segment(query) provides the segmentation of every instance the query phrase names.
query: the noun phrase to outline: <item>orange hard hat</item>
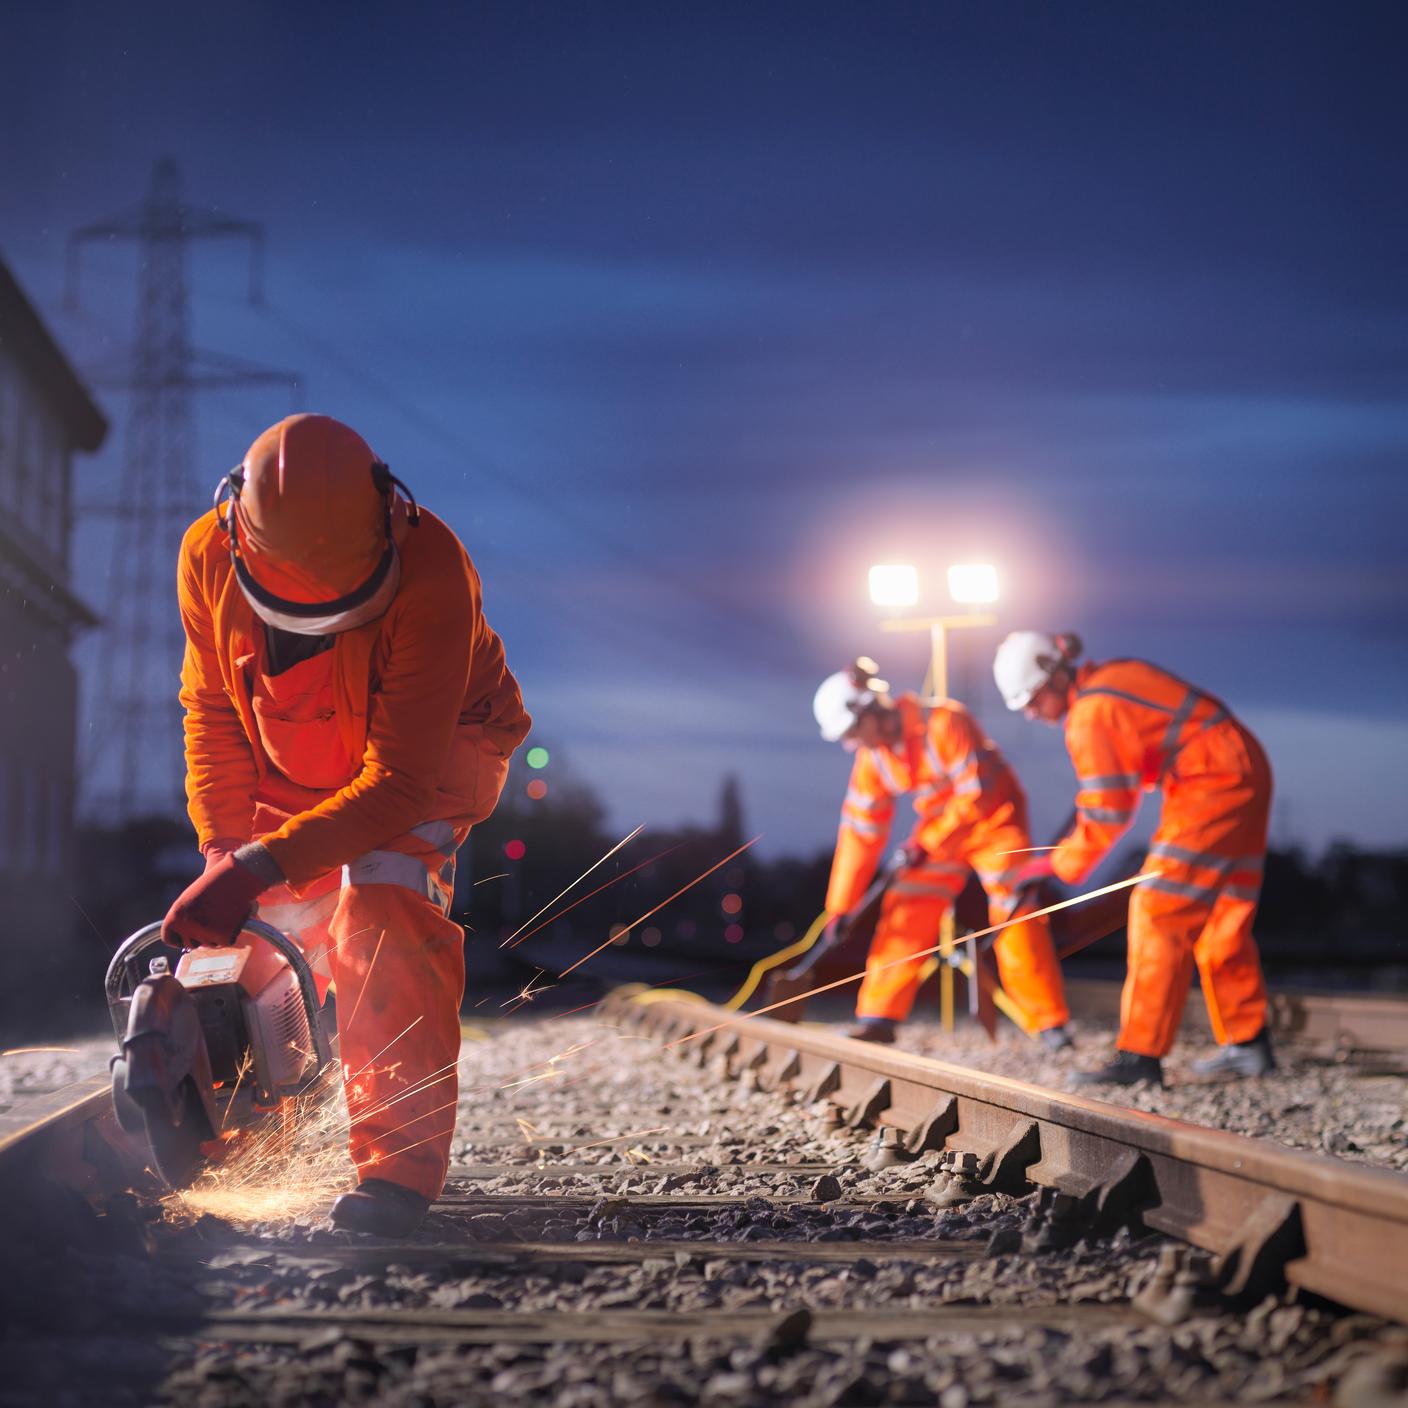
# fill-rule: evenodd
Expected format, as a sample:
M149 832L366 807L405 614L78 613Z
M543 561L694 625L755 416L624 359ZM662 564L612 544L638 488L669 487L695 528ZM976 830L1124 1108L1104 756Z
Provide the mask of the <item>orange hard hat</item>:
M330 634L374 620L387 609L399 582L399 563L393 530L396 479L356 431L331 417L300 413L271 426L254 441L240 466L226 478L232 500L225 521L230 534L232 558L241 589L257 614L275 627L304 634ZM411 524L419 519L414 500L408 492Z

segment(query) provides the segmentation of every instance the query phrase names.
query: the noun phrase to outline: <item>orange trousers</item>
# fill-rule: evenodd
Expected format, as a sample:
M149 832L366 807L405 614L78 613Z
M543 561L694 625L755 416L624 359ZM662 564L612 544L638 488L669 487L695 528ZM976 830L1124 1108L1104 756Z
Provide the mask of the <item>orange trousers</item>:
M453 853L469 829L434 821L302 889L297 896L281 886L261 898L259 916L296 939L313 967L321 995L330 986L336 991L339 1049L349 1121L349 1152L361 1178L376 1177L405 1186L433 1200L442 1191L455 1127L461 1035L458 1015L464 987L463 929L447 917L453 886Z
M900 872L886 891L857 1001L857 1016L903 1020L910 1015L921 980L924 952L937 944L941 920L966 884L969 867L976 870L988 895L990 923L1000 923L1009 912L1013 896L1007 884L1023 857L1000 853L1028 848L1031 840L1022 831L984 838L988 844L960 859L926 859L921 865ZM1042 1030L1065 1023L1068 1017L1060 969L1046 919L1026 920L1002 931L993 946L1002 987L1021 1011L1031 1030Z
M1169 1052L1178 1029L1195 965L1199 973L1213 1031L1218 1043L1243 1042L1255 1037L1266 1023L1266 991L1252 928L1262 878L1272 792L1271 768L1256 738L1231 720L1203 731L1186 744L1165 787L1163 812L1142 871L1151 878L1134 889L1129 907L1127 975L1122 994L1119 1048L1160 1059Z

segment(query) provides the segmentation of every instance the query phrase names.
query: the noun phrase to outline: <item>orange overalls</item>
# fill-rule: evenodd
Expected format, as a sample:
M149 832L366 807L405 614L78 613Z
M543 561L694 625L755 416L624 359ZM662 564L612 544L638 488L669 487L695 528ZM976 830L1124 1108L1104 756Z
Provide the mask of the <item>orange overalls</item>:
M1011 879L1020 868L1030 847L1025 796L1005 760L961 704L950 700L926 710L912 694L896 700L903 725L896 746L858 749L843 809L826 902L829 914L845 914L857 904L874 875L888 838L896 796L912 791L919 820L911 839L926 852L920 864L899 871L885 892L857 1001L857 1015L902 1020L909 1015L920 983L923 959L899 962L936 944L941 918L963 888L970 868L976 871L988 895L992 923L1005 919L1012 902ZM1035 1030L1043 1030L1068 1020L1061 975L1045 919L1028 920L1001 931L994 948L1002 985Z
M1127 975L1122 996L1119 1048L1161 1059L1172 1047L1196 961L1216 1039L1221 1043L1246 1042L1266 1024L1266 996L1252 925L1262 880L1272 789L1271 769L1259 741L1215 699L1156 666L1137 660L1117 660L1079 668L1065 728L1066 743L1078 777L1077 823L1052 856L1055 873L1070 884L1083 881L1131 824L1141 790L1164 792L1162 814L1142 871L1152 877L1134 889L1129 906Z
M448 527L425 513L402 547L402 580L392 607L382 620L332 638L332 646L271 676L266 665L266 634L232 581L222 536L203 518L183 543L180 584L187 645L183 677L190 810L202 846L261 839L288 880L261 897L259 915L297 939L312 963L322 992L335 985L340 1053L350 1120L349 1149L360 1176L385 1178L434 1199L443 1186L455 1124L460 1004L464 983L463 930L449 918L456 848L497 803L512 751L530 725L497 637L482 620L474 568Z

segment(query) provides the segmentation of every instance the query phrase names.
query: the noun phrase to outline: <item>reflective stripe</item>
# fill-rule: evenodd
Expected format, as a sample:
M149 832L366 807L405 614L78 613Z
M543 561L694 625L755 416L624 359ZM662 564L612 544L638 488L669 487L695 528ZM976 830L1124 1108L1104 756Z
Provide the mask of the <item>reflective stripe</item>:
M446 856L452 856L457 848L454 836L454 829L448 821L437 820L420 824L411 828L411 834L426 841Z
M893 795L904 790L899 784L890 759L883 748L874 748L869 750L871 757L885 784Z
M912 896L932 898L938 897L949 898L962 887L956 876L927 883L912 879L897 880L890 885L888 893L902 896Z
M854 788L848 788L843 805L849 806L866 813L888 810L892 805L892 799L888 797L868 797Z
M947 770L949 777L956 781L968 768L979 764L980 756L977 752L971 751L962 755L953 762Z
M981 795L983 789L981 779L976 776L956 785L953 790L955 795L965 796L970 795Z
M1223 897L1245 902L1256 903L1259 898L1260 886L1246 886L1234 884L1229 884L1222 891Z
M914 867L910 867L903 873L907 876L954 876L965 877L969 866L960 862L928 861Z
M390 884L399 885L438 902L440 898L433 885L430 873L422 862L413 857L400 852L372 850L343 867L342 884Z
M926 733L925 742L925 755L932 772L936 777L941 777L944 772L932 737Z
M1212 852L1197 852L1170 842L1156 841L1150 845L1148 854L1201 868L1217 870L1221 875L1236 870L1261 871L1264 865L1264 856L1259 854L1245 857L1230 857Z
M1155 890L1181 897L1211 903L1215 902L1220 890L1219 886L1198 885L1173 879L1162 875L1155 875L1142 883L1140 889Z
M923 786L914 790L913 797L916 804L925 803L941 797L947 797L953 790L950 784L945 781L940 784Z
M985 889L995 888L1004 890L1009 888L1011 881L1015 879L1022 869L1020 864L1001 871L987 871L981 870L977 871L980 881Z
M1102 685L1080 689L1075 698L1080 699L1097 695L1104 695L1119 698L1164 713L1173 713L1169 707L1129 692L1111 687Z
M1126 773L1078 778L1078 789L1095 791L1118 790L1138 790L1141 783L1140 773Z
M1095 822L1115 825L1119 825L1129 822L1133 816L1133 809L1127 808L1122 809L1116 808L1078 806L1077 811L1082 818Z
M872 822L844 815L842 822L843 826L862 838L873 839L882 836L882 827Z

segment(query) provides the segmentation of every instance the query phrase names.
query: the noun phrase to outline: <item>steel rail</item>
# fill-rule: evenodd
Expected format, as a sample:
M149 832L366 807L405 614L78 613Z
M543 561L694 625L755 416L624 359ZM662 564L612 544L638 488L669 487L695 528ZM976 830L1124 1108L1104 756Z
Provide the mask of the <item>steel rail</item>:
M1354 1052L1408 1053L1408 997L1386 994L1281 990L1268 993L1268 1021L1274 1037L1299 1042L1330 1054L1347 1055ZM1121 987L1120 982L1066 978L1065 992L1074 1016L1118 1021ZM1211 1030L1205 1003L1199 993L1191 992L1184 1014L1182 1031L1208 1038Z
M1227 1294L1254 1296L1287 1284L1339 1303L1408 1323L1408 1175L1303 1153L1282 1146L855 1041L810 1027L735 1014L713 1005L672 998L642 1002L628 989L607 998L603 1018L630 1027L703 1064L720 1057L731 1077L752 1073L761 1089L790 1090L806 1101L830 1101L853 1127L885 1125L905 1132L904 1154L936 1149L974 1155L977 1161L968 1192L1027 1192L1031 1185L1045 1186L1078 1200L1080 1214L1097 1236L1125 1223L1170 1235L1216 1255L1219 1288Z

